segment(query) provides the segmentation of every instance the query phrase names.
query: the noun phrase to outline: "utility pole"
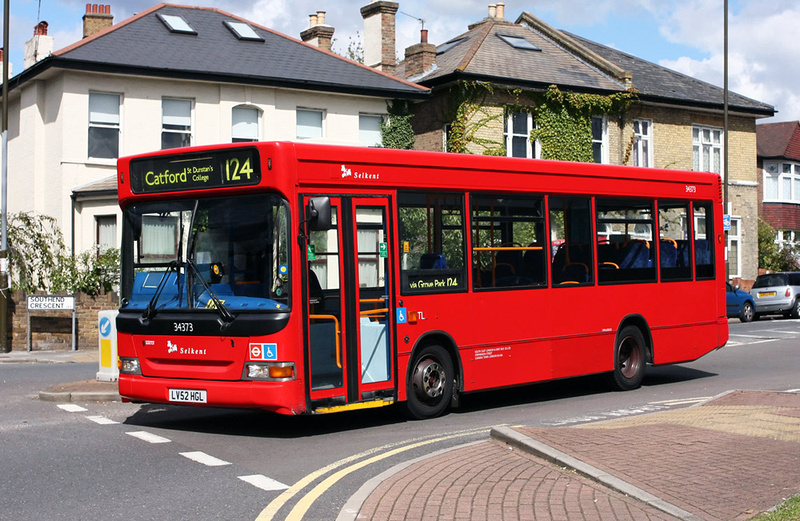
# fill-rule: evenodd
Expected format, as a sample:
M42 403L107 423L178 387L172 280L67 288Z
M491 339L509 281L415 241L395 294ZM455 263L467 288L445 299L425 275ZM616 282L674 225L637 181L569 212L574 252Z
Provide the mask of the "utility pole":
M729 132L728 125L728 96L729 92L728 79L728 0L724 0L724 96L723 119L723 144L724 148L723 185L723 214L731 215L732 209L729 200L728 188L729 182L729 141L728 136ZM730 263L728 247L728 232L723 230L723 235L725 238L725 278L727 282L730 277Z
M3 37L2 90L2 171L0 175L0 275L0 352L10 352L10 344L8 340L8 303L9 297L7 235L7 176L8 154L8 90L9 38L9 8L10 0L4 0Z

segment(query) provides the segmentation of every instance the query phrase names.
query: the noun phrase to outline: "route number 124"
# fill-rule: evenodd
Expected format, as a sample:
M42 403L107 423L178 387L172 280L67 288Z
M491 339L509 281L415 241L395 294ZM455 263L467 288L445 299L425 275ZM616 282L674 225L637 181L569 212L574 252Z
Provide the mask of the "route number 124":
M253 169L250 163L250 158L245 159L242 164L238 158L229 158L225 164L225 178L226 182L233 182L233 183L250 180Z

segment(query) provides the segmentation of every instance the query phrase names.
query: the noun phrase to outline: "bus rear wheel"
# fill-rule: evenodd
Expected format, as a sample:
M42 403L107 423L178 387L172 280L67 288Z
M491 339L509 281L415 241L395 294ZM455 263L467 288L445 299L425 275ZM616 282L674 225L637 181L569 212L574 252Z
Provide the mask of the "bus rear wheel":
M612 373L612 383L616 389L624 391L635 389L640 386L644 376L646 363L645 348L645 341L640 329L634 326L625 326L617 337L614 355L614 369Z
M410 416L415 419L424 419L431 418L441 415L447 408L452 398L454 382L454 374L453 363L447 351L439 345L431 345L422 348L415 356L407 384L407 409Z

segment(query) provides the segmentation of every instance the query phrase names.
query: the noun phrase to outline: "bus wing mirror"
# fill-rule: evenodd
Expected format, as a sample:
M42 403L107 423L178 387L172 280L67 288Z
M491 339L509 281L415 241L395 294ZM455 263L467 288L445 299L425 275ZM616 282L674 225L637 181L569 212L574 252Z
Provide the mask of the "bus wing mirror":
M331 206L329 197L314 197L309 199L306 210L306 219L308 223L309 230L314 231L322 231L330 229L332 225L331 218Z

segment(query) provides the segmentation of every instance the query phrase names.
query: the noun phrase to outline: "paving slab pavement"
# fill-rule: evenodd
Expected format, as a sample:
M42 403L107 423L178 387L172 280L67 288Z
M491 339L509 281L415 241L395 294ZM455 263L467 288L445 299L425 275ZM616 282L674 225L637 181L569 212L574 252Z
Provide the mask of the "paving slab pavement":
M480 520L617 520L624 519L745 520L768 510L800 492L800 393L733 391L693 407L569 427L493 429L491 440L438 454L385 473L382 480L365 485L343 511L338 520Z

